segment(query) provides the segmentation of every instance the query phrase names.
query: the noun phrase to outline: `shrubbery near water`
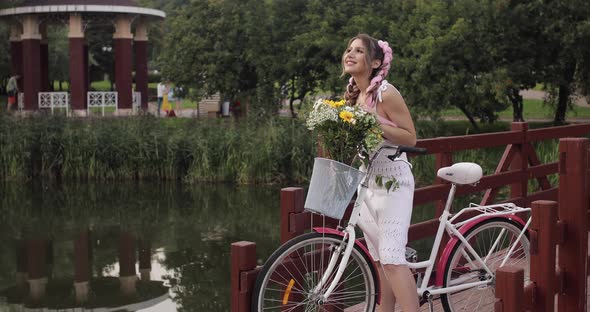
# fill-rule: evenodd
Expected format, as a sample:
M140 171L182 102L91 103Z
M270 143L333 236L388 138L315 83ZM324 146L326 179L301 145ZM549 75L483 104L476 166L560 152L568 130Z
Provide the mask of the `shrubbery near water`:
M28 179L37 176L74 179L177 179L185 182L210 181L245 183L299 183L306 180L310 174L315 152L315 146L309 132L298 120L286 119L257 120L211 119L159 119L149 116L129 118L76 119L61 117L39 116L28 118L16 118L6 115L0 115L0 174L5 179Z
M215 182L252 183L274 183L286 186L306 185L310 176L316 151L316 141L301 119L282 118L268 119L191 119L185 118L160 119L149 116L126 118L88 118L78 119L55 116L37 116L29 118L17 118L0 113L0 179L28 179L36 177L105 180L128 179L143 179L178 180L188 183L203 181ZM419 121L416 125L420 138L472 134L468 122L431 122ZM504 150L503 146L492 148L456 152L453 156L455 161L472 161L480 163L486 174L494 172ZM416 179L418 186L431 184L435 178L434 155L412 158ZM542 163L557 161L557 141L537 143L535 148ZM509 131L509 125L504 122L486 126L485 132Z

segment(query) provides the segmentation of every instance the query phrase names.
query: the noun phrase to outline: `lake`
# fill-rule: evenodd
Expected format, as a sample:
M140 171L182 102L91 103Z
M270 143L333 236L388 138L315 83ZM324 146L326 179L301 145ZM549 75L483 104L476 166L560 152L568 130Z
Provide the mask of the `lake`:
M137 183L128 181L78 182L57 183L53 181L15 182L8 181L0 183L0 311L21 311L22 307L56 309L69 309L80 306L104 311L119 310L164 311L230 311L230 246L232 242L244 240L256 242L260 264L279 244L280 191L279 187L259 186L238 186L222 184ZM129 276L140 276L136 283L129 282Z
M0 183L0 311L22 311L24 307L34 309L72 311L76 307L105 311L230 311L230 243L242 240L256 242L259 265L278 247L280 234L280 188L276 186L238 186L227 184L194 184L115 181L91 182L70 182L40 181ZM413 222L432 218L432 207L425 209L414 209ZM430 240L412 243L422 257L427 257Z

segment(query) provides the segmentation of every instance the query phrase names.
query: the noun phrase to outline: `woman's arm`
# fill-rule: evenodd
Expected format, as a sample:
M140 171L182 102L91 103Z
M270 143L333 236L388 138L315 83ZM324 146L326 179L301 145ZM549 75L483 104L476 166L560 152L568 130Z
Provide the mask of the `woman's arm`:
M395 127L387 125L381 125L384 137L393 143L405 146L416 146L416 133L413 121L408 108L402 96L390 85L382 94L383 101L377 105L378 112L381 116L385 117L394 123L399 127Z

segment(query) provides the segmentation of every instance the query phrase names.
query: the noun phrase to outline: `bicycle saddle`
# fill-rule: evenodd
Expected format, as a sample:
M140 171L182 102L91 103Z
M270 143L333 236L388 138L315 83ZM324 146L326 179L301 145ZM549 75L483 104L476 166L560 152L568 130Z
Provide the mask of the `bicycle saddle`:
M444 167L438 170L437 175L438 177L450 182L461 185L466 184L472 184L476 183L481 179L483 174L482 169L478 164L469 162L459 162L461 163L456 163L449 167Z

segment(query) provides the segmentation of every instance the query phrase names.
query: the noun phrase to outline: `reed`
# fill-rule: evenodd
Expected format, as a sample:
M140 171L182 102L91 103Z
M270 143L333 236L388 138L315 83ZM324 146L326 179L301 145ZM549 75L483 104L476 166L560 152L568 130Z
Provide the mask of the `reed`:
M315 154L314 145L304 126L296 120L288 119L255 120L215 119L159 119L148 116L133 118L74 119L57 116L37 116L29 118L16 118L2 113L0 117L0 170L3 179L30 179L38 176L54 178L107 180L120 179L147 179L180 180L189 183L201 181L248 183L304 183L309 175Z
M149 116L129 118L92 118L80 119L41 115L28 118L19 118L0 113L0 179L31 179L39 176L60 179L74 179L111 180L123 179L144 180L148 179L169 180L179 180L185 183L208 182L231 182L241 184L262 183L288 185L306 185L310 176L316 149L315 141L299 119L284 118L264 119L160 119ZM464 135L474 132L466 122L421 122L417 123L420 138L454 135ZM477 161L488 174L494 170L502 154L503 147L488 149L460 151L453 154L454 161ZM430 155L413 158L414 172L418 186L431 184L435 178L434 157ZM557 160L557 147L555 142L540 143L536 149L541 162ZM485 129L490 132L508 130L510 124L498 123Z

